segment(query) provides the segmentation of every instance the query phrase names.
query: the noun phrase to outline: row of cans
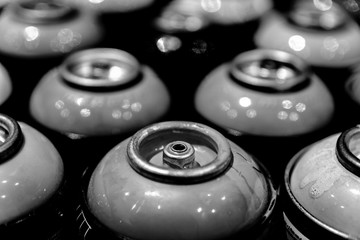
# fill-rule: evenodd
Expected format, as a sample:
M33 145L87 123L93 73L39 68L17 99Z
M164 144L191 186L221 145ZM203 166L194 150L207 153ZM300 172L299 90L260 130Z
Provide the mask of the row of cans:
M171 121L152 124L138 131L130 138L123 140L108 152L95 167L87 167L78 183L66 175L66 167L54 145L41 133L28 125L2 114L0 119L4 138L1 148L2 191L1 200L1 234L8 239L20 239L26 236L36 237L40 239L146 239L266 239L276 236L281 238L285 233L278 220L282 211L288 239L304 238L313 239L325 236L330 239L357 239L358 221L359 165L358 152L359 127L352 128L340 134L334 134L305 148L292 158L286 169L281 193L263 164L217 131L205 125L193 122Z
M0 128L0 234L8 239L20 239L30 236L37 239L270 239L360 239L358 202L360 191L358 147L360 95L359 82L360 51L357 45L360 35L355 1L294 1L284 4L262 0L248 1L181 0L167 1L46 1L22 0L3 4L0 18L1 105Z

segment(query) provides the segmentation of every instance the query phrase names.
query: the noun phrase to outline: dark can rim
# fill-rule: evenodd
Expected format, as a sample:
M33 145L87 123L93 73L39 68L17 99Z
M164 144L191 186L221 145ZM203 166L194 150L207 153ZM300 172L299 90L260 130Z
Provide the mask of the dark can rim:
M6 132L7 130L8 135L5 140L0 146L0 163L4 162L8 160L18 152L21 148L23 144L24 140L23 134L21 129L17 121L11 117L5 114L0 114L0 126L5 129Z
M250 50L241 53L233 59L230 65L230 73L237 81L242 82L251 86L268 88L277 90L278 91L286 91L302 83L307 80L310 74L310 66L301 58L291 53L285 51L273 49L263 48L256 49ZM264 59L268 59L277 61L286 64L291 65L297 70L298 74L292 78L286 79L286 81L271 81L247 74L242 71L238 70L237 66L245 63L259 61Z
M136 58L131 54L125 51L119 49L111 48L93 48L76 52L67 57L64 61L59 67L59 72L63 79L68 82L82 87L108 88L115 87L128 84L135 79L140 73L140 64ZM124 78L113 80L107 78L95 79L77 75L73 73L72 68L77 65L84 63L89 63L89 64L97 62L99 60L114 66L119 65L125 65L129 66L127 73Z
M349 146L351 140L355 135L359 135L360 133L360 125L358 125L345 131L341 133L336 143L336 156L337 156L340 163L349 171L359 177L360 177L360 159L354 155Z
M127 147L128 161L131 167L140 174L159 181L168 181L177 183L186 182L197 182L207 180L216 177L227 169L231 165L233 158L229 143L223 135L214 129L199 123L183 121L166 121L168 122L155 123L140 130L133 135L129 142ZM209 163L201 167L190 169L171 169L158 167L148 162L140 153L140 145L145 139L156 134L162 133L165 134L170 131L181 132L183 131L192 134L196 134L197 136L202 138L210 144L216 152L216 157Z

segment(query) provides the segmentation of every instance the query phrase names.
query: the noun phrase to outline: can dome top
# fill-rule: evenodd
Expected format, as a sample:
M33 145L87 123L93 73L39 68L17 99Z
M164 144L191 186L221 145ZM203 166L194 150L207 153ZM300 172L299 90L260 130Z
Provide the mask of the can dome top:
M295 222L295 218L297 222L310 220L307 230L302 229L309 239L318 239L320 236L326 239L354 239L353 236L360 236L358 224L360 219L359 211L360 207L357 203L359 199L360 187L360 162L359 158L360 154L360 126L356 126L339 133L333 134L308 146L300 151L289 161L284 174L285 189L292 204L288 210L286 214ZM313 231L316 227L317 231Z

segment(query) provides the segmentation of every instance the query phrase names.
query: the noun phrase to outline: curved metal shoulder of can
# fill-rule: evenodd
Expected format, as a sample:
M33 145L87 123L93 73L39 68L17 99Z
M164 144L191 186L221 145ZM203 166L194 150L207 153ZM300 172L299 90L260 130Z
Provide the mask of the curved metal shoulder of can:
M14 220L22 217L47 202L51 197L55 195L64 179L64 169L62 159L52 143L43 135L35 129L25 123L16 121L7 115L0 114L0 157L0 190L1 194L0 199L0 225L4 225Z
M96 14L71 4L65 4L60 1L41 1L21 0L19 1L13 1L5 6L0 16L0 33L2 37L0 40L0 52L12 56L37 58L63 55L69 52L80 49L96 45L102 39L103 33Z
M277 12L276 10L269 11L269 13L262 18L262 22L254 37L254 41L258 47L271 48L290 52L301 57L313 66L338 68L350 66L360 61L360 48L358 44L360 40L360 33L359 26L353 18L349 16L349 13L342 8L334 1L323 2L322 4L318 1L296 1L293 7L286 13Z
M360 235L359 228L360 217L359 212L360 178L360 163L359 159L360 139L360 131L358 126L339 133L335 134L321 140L309 146L301 151L289 162L285 172L285 191L286 196L285 209L284 213L288 224L292 230L293 234L302 235L309 239L320 237L324 237L328 239L359 239Z
M0 106L5 102L8 100L12 93L13 88L11 79L7 70L1 63L0 66Z
M360 65L358 64L352 68L352 70L351 75L346 80L344 86L346 93L355 104L358 105L360 104Z
M30 101L30 110L33 117L39 122L49 128L68 135L89 136L105 136L125 133L142 127L160 118L166 114L170 104L170 96L163 82L150 67L140 64L134 56L122 50L107 48L98 48L80 51L68 57L63 64L47 73L39 83L32 93Z
M293 136L308 133L320 129L328 124L334 113L334 99L321 79L311 71L305 61L293 54L278 50L268 49L254 49L240 54L232 61L219 66L209 73L198 87L195 97L195 105L198 112L210 121L224 128L246 134L266 136Z
M256 236L260 235L273 215L278 193L273 184L270 176L265 168L238 146L224 138L220 133L205 125L192 122L171 121L156 123L142 129L113 148L99 163L92 174L86 190L87 206L92 214L97 219L113 233L135 239L225 239L237 236L252 239Z

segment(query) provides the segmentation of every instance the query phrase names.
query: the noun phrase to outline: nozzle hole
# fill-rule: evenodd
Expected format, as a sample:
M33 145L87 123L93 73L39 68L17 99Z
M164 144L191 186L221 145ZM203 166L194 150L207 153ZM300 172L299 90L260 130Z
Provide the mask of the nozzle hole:
M187 146L183 144L179 143L177 143L173 145L172 144L171 148L173 151L179 153L186 152L187 148Z

